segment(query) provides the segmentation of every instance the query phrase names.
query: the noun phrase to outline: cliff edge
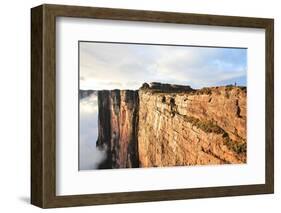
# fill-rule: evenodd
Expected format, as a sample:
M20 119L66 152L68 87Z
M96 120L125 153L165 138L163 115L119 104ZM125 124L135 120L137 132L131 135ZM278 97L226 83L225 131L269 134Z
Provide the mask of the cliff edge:
M150 84L145 83L139 90L108 90L98 91L99 127L97 146L102 149L107 148L107 159L99 166L102 168L158 167L194 165L229 164L246 163L247 146L246 135L246 122L247 118L246 111L246 88L234 86L211 87L198 90L193 89L189 86L164 84L154 82Z
M139 90L140 105L139 114L139 130L138 135L139 157L140 167L152 167L196 165L238 163L246 163L246 88L230 86L228 87L220 87L204 88L200 90L191 90L171 92L164 92L150 88L144 88Z

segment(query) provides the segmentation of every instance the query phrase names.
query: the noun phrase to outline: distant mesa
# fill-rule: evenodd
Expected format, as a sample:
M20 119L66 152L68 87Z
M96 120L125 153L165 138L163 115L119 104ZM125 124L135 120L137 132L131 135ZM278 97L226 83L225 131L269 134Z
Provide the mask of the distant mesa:
M98 92L101 91L116 91L114 92L119 93L122 91L127 91L136 92L143 91L141 92L160 93L170 93L168 94L174 93L205 94L210 94L213 92L224 88L229 91L235 88L238 88L242 90L246 93L247 93L247 87L245 86L237 86L235 82L235 84L229 84L224 86L204 87L200 89L193 89L191 86L187 85L169 84L167 83L153 82L148 83L146 82L142 84L142 85L139 89L135 90L129 89L115 89L109 90L105 89L99 90L84 90L80 89L79 92L79 99L83 99L92 95L94 95L98 96Z
M166 92L182 92L193 91L195 90L188 85L183 85L171 84L155 82L150 82L152 83L143 83L143 84L140 89L145 90L152 90Z

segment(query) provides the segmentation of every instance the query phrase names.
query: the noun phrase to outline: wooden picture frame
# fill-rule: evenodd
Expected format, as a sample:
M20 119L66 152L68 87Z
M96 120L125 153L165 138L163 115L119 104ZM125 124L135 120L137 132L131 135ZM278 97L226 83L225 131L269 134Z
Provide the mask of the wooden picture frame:
M31 203L39 207L44 208L75 206L107 204L141 202L215 197L274 193L274 23L273 19L241 17L208 15L134 10L101 8L45 4L31 9ZM265 57L266 65L266 107L266 115L265 120L266 132L265 141L266 145L265 152L266 160L265 167L265 184L200 188L163 190L153 191L142 191L115 193L60 196L56 196L56 66L56 17L88 18L118 20L185 24L238 27L257 28L265 29L266 41Z

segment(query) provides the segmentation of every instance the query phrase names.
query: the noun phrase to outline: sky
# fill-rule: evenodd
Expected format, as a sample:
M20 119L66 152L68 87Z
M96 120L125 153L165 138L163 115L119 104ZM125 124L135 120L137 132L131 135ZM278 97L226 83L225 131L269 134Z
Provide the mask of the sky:
M199 88L211 86L219 86L237 83L237 85L246 86L247 62L247 49L239 48L196 47L188 46L152 45L142 44L110 43L85 42L79 42L80 54L80 89L91 89L95 90L110 89L137 89L145 82L156 82L176 84L189 85L194 88Z

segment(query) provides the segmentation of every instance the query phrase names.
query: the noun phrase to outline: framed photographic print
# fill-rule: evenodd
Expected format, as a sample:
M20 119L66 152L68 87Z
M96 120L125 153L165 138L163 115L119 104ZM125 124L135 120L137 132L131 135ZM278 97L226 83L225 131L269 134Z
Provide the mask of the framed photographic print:
M274 187L274 26L273 19L193 14L55 5L42 5L31 9L31 124L31 204L44 208L184 199L273 193Z

